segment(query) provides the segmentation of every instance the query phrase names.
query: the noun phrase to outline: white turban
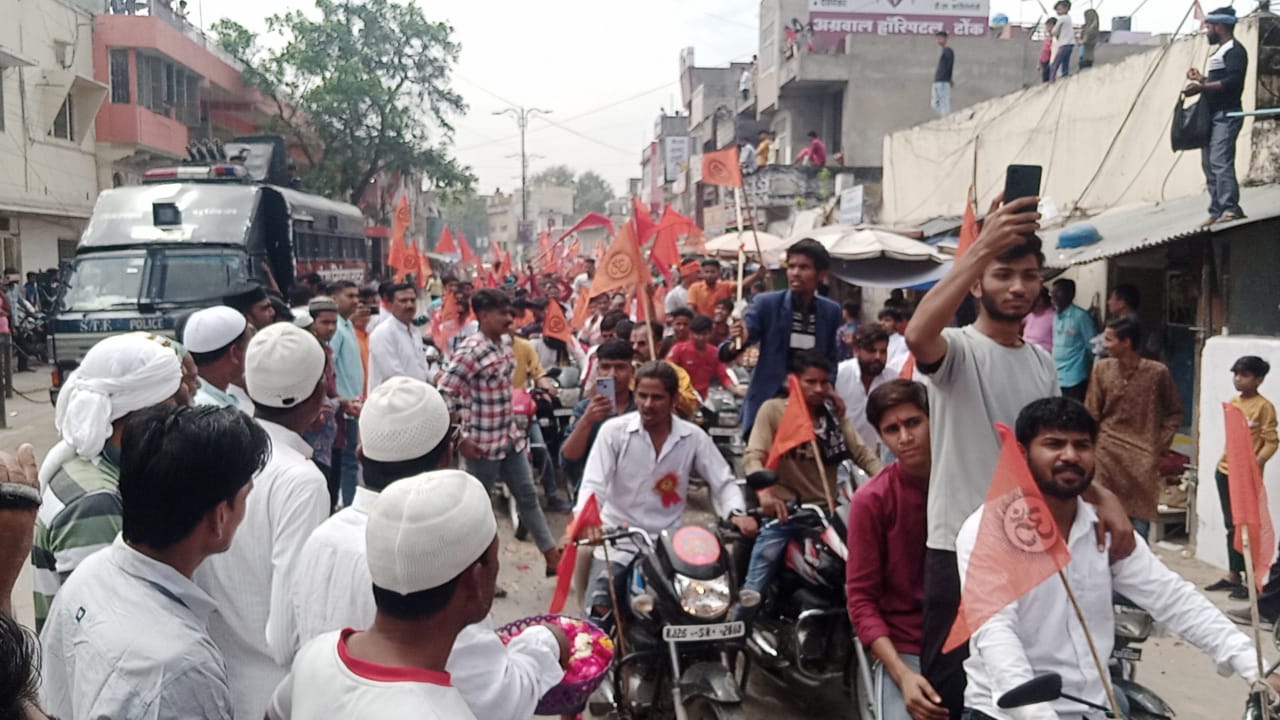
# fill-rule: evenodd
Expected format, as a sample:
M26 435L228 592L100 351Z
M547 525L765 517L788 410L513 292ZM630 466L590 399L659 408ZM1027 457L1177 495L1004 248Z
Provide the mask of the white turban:
M84 360L69 376L59 392L54 423L61 439L46 457L40 471L41 484L45 486L62 465L76 455L96 462L113 431L112 423L129 413L158 404L172 397L179 389L182 379L182 367L176 344L169 339L142 332L135 332L106 338L95 345L86 354Z

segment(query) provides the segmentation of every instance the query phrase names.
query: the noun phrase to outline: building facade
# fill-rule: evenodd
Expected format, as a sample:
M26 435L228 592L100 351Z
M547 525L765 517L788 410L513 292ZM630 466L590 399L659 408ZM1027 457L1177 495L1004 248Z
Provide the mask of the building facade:
M95 79L92 47L93 17L81 8L58 0L0 0L0 76L0 201L0 242L4 266L32 272L57 267L59 261L70 257L91 212L98 190L95 157L95 115L107 94L107 86Z

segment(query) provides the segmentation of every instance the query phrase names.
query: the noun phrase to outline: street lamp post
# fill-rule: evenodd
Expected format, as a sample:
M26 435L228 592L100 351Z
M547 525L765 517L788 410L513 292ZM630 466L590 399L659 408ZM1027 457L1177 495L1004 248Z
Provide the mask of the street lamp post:
M525 135L530 118L538 114L549 115L553 111L539 108L527 108L522 107L510 107L503 110L493 112L494 115L510 115L515 118L520 132L521 184L521 222L528 222L528 195L527 180L528 158L526 151Z

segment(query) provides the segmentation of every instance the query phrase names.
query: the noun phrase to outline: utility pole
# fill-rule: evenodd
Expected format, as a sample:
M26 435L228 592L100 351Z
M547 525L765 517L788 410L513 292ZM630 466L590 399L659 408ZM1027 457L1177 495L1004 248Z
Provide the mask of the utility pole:
M527 181L528 159L526 152L526 132L530 118L538 114L547 115L551 114L551 110L535 108L511 107L502 110L493 112L494 115L510 115L515 118L520 132L521 187L521 222L528 222L528 194Z

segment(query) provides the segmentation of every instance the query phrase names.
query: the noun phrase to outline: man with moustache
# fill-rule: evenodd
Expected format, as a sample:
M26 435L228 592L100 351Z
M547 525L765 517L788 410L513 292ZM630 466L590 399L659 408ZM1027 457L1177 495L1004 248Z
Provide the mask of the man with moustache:
M1258 678L1258 663L1253 642L1186 580L1165 566L1144 543L1137 543L1129 557L1113 561L1096 541L1094 526L1100 522L1093 506L1082 500L1094 477L1097 422L1083 405L1069 398L1053 397L1034 401L1021 410L1016 421L1015 435L1041 494L1051 522L1069 550L1071 559L1063 571L1080 607L1100 658L1110 657L1114 634L1113 593L1121 593L1183 639L1211 656L1218 666L1229 668L1251 683ZM1053 576L993 615L970 638L971 657L964 664L969 679L965 697L968 717L977 720L1071 720L1101 716L1068 698L1026 706L1011 714L997 708L999 696L1037 675L1052 671L1062 676L1063 692L1106 707L1108 699L1094 663L1088 637L1074 612L1065 585ZM1003 511L1001 505L984 505L965 521L955 542L961 573L964 577L986 513ZM1280 687L1280 680L1273 674L1266 679L1273 688Z
M883 446L877 429L868 419L866 410L869 396L873 391L896 378L898 373L887 366L889 335L881 326L870 324L860 329L853 337L854 357L840 363L835 383L835 391L845 404L845 416L852 424L860 438L879 455Z
M907 342L920 370L930 378L932 472L927 499L928 530L924 587L924 613L921 658L923 672L955 719L963 711L965 647L944 655L941 648L957 614L960 596L960 579L955 558L955 538L966 517L984 501L1000 450L994 423L1012 424L1020 410L1031 400L1060 394L1055 362L1042 348L1021 339L1021 319L1028 314L1043 285L1041 241L1034 233L1038 228L1037 197L1019 199L991 209L974 244L956 260L955 266L921 301L906 332ZM1104 545L1106 531L1112 532L1112 555L1122 558L1134 549L1134 533L1122 504L1104 488L1092 487L1084 498L1099 505L1098 545ZM979 313L973 324L960 328L947 327L968 294L978 299Z

